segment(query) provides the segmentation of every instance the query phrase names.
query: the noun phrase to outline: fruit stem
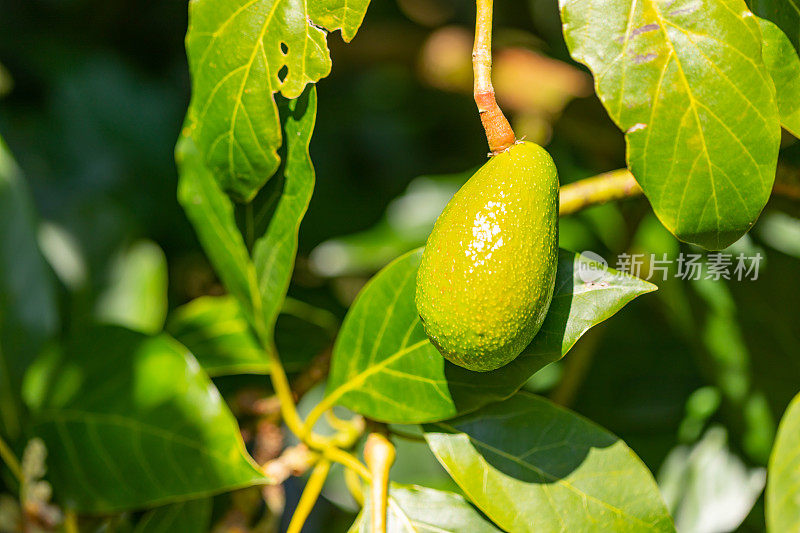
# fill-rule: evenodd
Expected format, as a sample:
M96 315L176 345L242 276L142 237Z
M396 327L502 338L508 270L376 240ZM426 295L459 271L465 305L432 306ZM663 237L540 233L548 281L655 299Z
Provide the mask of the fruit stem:
M516 141L516 137L511 126L496 101L495 94L491 79L492 59L492 34L493 0L476 0L476 22L475 39L472 57L474 76L474 97L487 138L492 155L496 155L510 148Z
M382 434L376 432L370 434L365 445L364 456L372 477L371 484L371 521L373 533L386 533L387 527L387 509L389 474L390 469L395 458L395 449L391 442Z

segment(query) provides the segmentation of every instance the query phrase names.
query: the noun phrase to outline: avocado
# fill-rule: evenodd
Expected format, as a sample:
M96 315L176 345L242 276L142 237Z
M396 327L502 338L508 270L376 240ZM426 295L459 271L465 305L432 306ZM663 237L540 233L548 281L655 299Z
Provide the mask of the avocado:
M506 365L518 356L538 332L549 308L554 289L558 250L558 176L553 160L543 148L531 142L520 142L492 158L470 178L449 202L439 217L426 244L417 278L416 303L426 334L446 359L469 370L490 371Z

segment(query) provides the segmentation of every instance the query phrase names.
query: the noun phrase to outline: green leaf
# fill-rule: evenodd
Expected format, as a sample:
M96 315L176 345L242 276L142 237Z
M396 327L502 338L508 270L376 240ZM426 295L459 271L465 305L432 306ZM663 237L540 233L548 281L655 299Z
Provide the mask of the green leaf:
M54 333L58 319L52 281L42 256L37 246L34 208L26 185L4 142L0 138L0 434L14 440L20 435L23 421L19 396L22 378L26 368L35 357L48 337Z
M267 353L261 348L236 300L228 296L216 297L207 296L198 298L175 310L171 316L166 329L169 333L190 350L204 370L212 377L244 373L265 374L269 372L270 360Z
M785 33L776 25L766 19L758 19L763 38L763 53L764 61L776 87L778 104L782 126L796 136L800 138L800 58Z
M488 533L501 531L483 517L462 497L456 494L413 485L402 485L391 483L389 491L387 514L387 533L415 533L419 532L442 533L448 532L457 533L467 532L472 533ZM350 533L369 533L370 513L369 493L366 494L364 507L350 529Z
M49 478L63 503L83 512L109 512L192 499L268 481L246 453L236 421L216 389L188 351L165 334L153 337L114 326L94 327L69 340L63 347L63 353L52 351L36 362L26 378L25 397L34 415L33 432L47 443Z
M331 64L325 30L334 31L340 28L346 42L353 38L365 14L370 0L325 0L310 2L291 0L193 0L190 4L190 19L186 45L193 82L193 93L188 115L188 124L204 158L223 189L242 199L251 199L279 167L278 149L281 145L280 117L274 96L278 91L290 100L299 97L309 83L313 83L330 74Z
M563 531L614 531L671 532L675 530L652 476L642 462L621 440L580 416L527 392L521 392L506 401L492 405L465 417L426 426L426 438L434 453L468 497L491 519L508 531L535 531L539 533Z
M134 533L208 533L211 519L212 501L209 497L200 499L176 503L154 509L148 512L137 522Z
M800 452L800 394L798 394L787 408L780 425L774 447L769 462L766 495L766 507L767 529L770 533L779 533L791 531L796 531L800 529Z
M749 0L748 3L756 14L761 17L770 20L778 25L788 36L797 51L800 52L800 0Z
M228 296L215 297L207 296L198 298L175 310L170 317L166 329L177 340L189 349L206 372L213 377L240 374L268 374L270 367L270 359L264 349L260 346L236 300ZM276 325L276 345L284 367L289 371L299 371L312 358L332 343L332 332L327 328L285 312L279 318Z
M305 214L313 192L315 178L314 170L309 153L309 145L315 124L317 105L316 87L310 87L303 95L294 100L282 102L283 127L287 138L287 153L283 175L284 179L282 194L264 235L255 242L253 255L262 301L263 312L267 330L272 331L288 289L297 251L299 226Z
M236 297L251 324L256 324L256 318L261 316L260 300L256 271L235 221L232 202L217 185L213 175L204 164L201 156L191 138L184 136L179 140L176 150L176 158L179 170L178 198L192 224L207 255L216 272L229 292Z
M414 301L417 272L422 252L417 250L399 258L375 276L364 288L349 311L334 347L332 365L325 402L331 405L338 403L373 419L394 423L418 423L446 419L477 409L488 403L504 399L516 392L535 372L563 356L588 329L613 315L637 296L655 290L655 286L639 279L603 267L571 252L560 251L554 298L542 328L529 346L511 363L495 371L483 373L472 372L447 362L429 341L420 322ZM586 284L579 276L579 270L590 265L604 273L602 278Z
M141 241L134 244L119 255L111 266L110 281L109 285L99 297L96 308L97 320L107 323L121 325L145 333L155 334L163 329L168 305L167 301L168 277L166 257L160 247L152 241Z
M674 2L614 0L560 0L565 38L573 57L590 68L595 76L596 91L613 120L626 134L628 164L663 224L680 239L718 250L738 240L752 226L769 198L775 175L780 138L780 124L774 87L762 58L762 40L757 21L742 0L678 0Z

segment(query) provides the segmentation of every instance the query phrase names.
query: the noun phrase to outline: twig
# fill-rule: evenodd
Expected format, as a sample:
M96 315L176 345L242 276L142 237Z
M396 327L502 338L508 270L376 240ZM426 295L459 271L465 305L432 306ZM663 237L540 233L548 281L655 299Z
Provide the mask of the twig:
M6 464L13 475L21 485L24 483L24 477L21 466L19 461L11 449L4 440L0 436L0 459Z
M313 470L303 491L299 502L288 527L287 533L300 533L318 498L330 470L331 462L322 458Z
M643 191L630 172L626 169L618 169L593 177L584 179L560 187L560 216L573 214L591 206L600 205L613 201L642 195Z
M474 97L492 154L497 154L506 150L516 142L516 137L508 121L497 104L491 79L492 57L492 34L493 0L476 0L476 22L475 39L472 57L474 76Z

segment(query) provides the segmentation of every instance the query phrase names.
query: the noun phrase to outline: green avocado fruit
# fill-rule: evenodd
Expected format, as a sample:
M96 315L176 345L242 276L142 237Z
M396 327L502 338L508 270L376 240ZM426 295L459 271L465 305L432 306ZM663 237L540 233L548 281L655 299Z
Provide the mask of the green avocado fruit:
M490 371L506 365L518 356L538 332L549 308L554 289L558 250L558 176L552 157L541 147L531 142L522 142L493 157L456 193L437 220L424 250L416 285L416 305L428 337L446 359L469 370Z

